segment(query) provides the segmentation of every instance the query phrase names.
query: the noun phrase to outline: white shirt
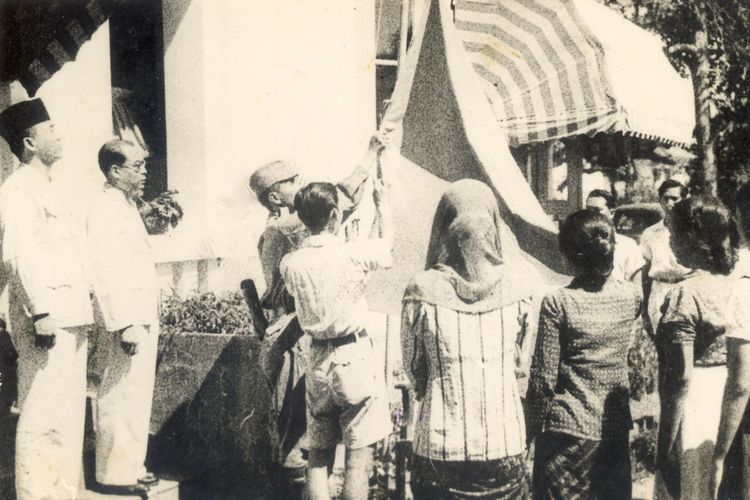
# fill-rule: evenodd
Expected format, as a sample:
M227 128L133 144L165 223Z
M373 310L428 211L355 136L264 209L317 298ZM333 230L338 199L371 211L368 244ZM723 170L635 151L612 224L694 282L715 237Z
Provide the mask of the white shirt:
M22 165L8 177L0 189L0 232L2 236L2 259L10 284L11 309L23 308L28 315L49 314L57 327L64 328L86 325L94 322L89 293L90 285L84 270L84 232L72 223L71 214L50 181L48 168L37 160L29 165Z
M645 229L641 237L641 242L640 246L644 257L650 264L648 276L654 280L675 282L683 279L691 270L679 264L670 246L670 231L666 226L663 220Z
M157 320L158 288L154 258L145 227L135 203L127 198L123 192L107 184L90 205L87 221L87 232L95 292L101 308L107 330L116 331L132 325L149 325Z
M642 252L635 240L621 234L615 233L615 248L613 262L613 275L624 280L632 280L633 276L646 264Z
M368 310L365 294L369 271L391 267L391 250L384 240L372 239L354 243L344 243L333 234L325 233L311 236L304 240L299 250L285 256L280 263L280 271L287 289L294 298L299 321L303 330L314 338L321 339L339 337L365 330Z
M738 253L738 261L732 276L736 278L733 284L732 290L726 312L727 328L726 337L738 338L746 341L750 341L750 303L747 301L750 296L750 249L743 246Z

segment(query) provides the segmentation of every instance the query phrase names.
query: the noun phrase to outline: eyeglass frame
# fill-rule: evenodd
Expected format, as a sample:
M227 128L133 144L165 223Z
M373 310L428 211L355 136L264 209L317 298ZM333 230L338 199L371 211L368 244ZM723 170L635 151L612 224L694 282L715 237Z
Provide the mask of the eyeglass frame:
M132 169L137 172L143 171L147 173L147 159L142 159L144 160L139 160L135 161L132 165L123 164L115 165L118 167Z

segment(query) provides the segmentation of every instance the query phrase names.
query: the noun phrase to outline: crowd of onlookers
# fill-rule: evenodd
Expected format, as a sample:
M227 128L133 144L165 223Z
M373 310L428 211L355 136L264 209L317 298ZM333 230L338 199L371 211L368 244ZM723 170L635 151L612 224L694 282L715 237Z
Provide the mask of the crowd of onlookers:
M567 262L568 284L544 294L542 265L524 253L503 218L493 189L479 180L461 180L448 185L436 207L424 270L412 277L403 295L401 325L404 360L418 406L414 416L410 484L415 498L630 498L632 489L629 444L631 426L628 353L641 326L652 336L658 356L659 424L656 457L655 498L744 498L750 496L749 418L744 417L750 393L750 209L750 183L738 189L734 212L711 196L689 196L686 186L668 179L658 189L664 219L644 231L639 243L616 233L612 221L614 199L608 191L592 190L583 209L570 214L559 226L559 249ZM113 140L101 146L98 161L106 182L91 204L83 236L79 234L50 176L52 166L61 156L60 142L44 105L39 99L15 104L0 113L0 132L22 164L0 187L0 225L3 272L10 291L10 326L18 358L20 416L16 444L16 485L18 498L76 498L79 481L88 368L97 379L96 480L104 492L144 495L157 480L144 468L158 335L156 274L137 204L145 183L146 153L127 141ZM303 186L295 166L280 161L261 166L250 178L250 186L270 215L258 247L268 287L259 303L265 310L261 363L273 390L275 459L280 497L329 498L328 479L340 443L346 447L343 498L366 499L373 446L392 432L388 389L368 328L367 282L371 272L391 266L393 235L389 190L374 167L388 140L388 132L374 136L364 158L350 176L338 183L314 182ZM369 238L363 238L354 213L370 191L376 215ZM517 380L527 377L529 390L523 393Z
M739 189L735 213L711 196L688 196L687 187L671 179L658 188L664 219L644 232L639 243L616 233L612 222L613 198L607 191L593 190L584 209L572 213L559 225L559 247L573 276L567 285L546 293L539 304L541 276L535 263L524 255L500 214L496 196L489 186L477 180L462 180L449 185L436 208L424 271L412 278L404 293L401 325L404 360L418 405L414 416L410 484L415 498L630 498L632 490L629 436L632 427L627 355L640 328L647 330L657 347L660 403L655 498L740 498L748 494L743 416L750 392L750 310L744 303L750 289L750 184ZM290 482L302 486L306 470L309 498L329 498L327 480L338 443L347 447L343 498L365 498L373 445L391 432L386 386L367 331L366 281L370 271L390 266L392 238L388 190L378 178L373 182L377 222L370 238L349 244L338 234L361 197L369 163L382 149L383 137L375 137L365 160L350 178L338 184L312 183L302 187L297 172L287 164L261 167L250 183L272 214L260 246L270 285L263 304L276 314L266 338L266 368L273 383L289 390L276 392L277 402L290 415L292 391L305 380L306 425L277 421L281 445L278 459ZM530 339L536 339L527 375L521 357ZM528 376L528 392L522 394L516 379Z

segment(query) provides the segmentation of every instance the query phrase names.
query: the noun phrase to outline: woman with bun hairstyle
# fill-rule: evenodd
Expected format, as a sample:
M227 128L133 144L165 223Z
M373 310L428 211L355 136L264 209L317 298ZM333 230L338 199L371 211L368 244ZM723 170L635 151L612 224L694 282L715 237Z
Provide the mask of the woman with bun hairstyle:
M696 271L669 292L662 306L663 315L657 328L656 341L659 364L660 419L657 446L656 498L711 498L714 492L710 491L714 451L721 413L723 389L727 378L725 333L727 328L726 311L734 280L729 276L736 262L739 236L731 213L716 198L700 196L681 201L673 208L670 245L679 263Z
M532 362L527 400L529 405L527 431L528 441L536 440L532 486L534 499L585 498L630 499L632 490L628 436L632 425L629 407L629 389L627 356L636 321L641 312L642 300L639 289L631 283L612 276L614 248L614 228L608 219L595 211L581 210L570 215L562 224L559 235L560 250L573 268L575 277L569 285L548 294L542 301L536 347Z

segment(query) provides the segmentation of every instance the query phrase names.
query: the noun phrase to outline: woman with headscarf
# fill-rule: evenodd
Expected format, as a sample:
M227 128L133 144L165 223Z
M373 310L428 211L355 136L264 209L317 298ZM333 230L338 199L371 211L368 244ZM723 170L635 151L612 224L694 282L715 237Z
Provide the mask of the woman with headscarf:
M560 250L572 266L575 277L569 285L547 294L542 301L536 347L533 357L527 399L529 410L527 439L535 444L532 490L534 499L588 498L597 499L630 499L632 490L628 438L632 425L629 407L629 386L627 360L628 348L633 336L635 321L641 312L642 302L639 289L632 283L612 275L615 240L613 227L609 219L594 211L582 210L570 215L562 224L559 235Z
M728 324L726 313L734 281L730 276L736 262L739 237L732 215L717 199L705 196L695 196L681 201L673 208L670 245L679 263L696 271L669 292L662 306L663 314L657 329L656 342L659 359L659 380L660 414L657 448L656 498L710 499L714 493L711 489L714 451L721 414L723 389L727 378L727 361L726 334Z
M462 180L452 184L442 196L435 215L427 258L427 270L415 276L407 288L403 299L402 334L406 346L404 359L411 359L411 372L417 399L421 401L414 437L411 484L415 499L474 498L526 498L528 490L523 456L525 449L524 417L515 377L517 342L523 338L532 284L539 283L535 271L522 257L511 234L502 221L495 196L488 186L478 181Z

